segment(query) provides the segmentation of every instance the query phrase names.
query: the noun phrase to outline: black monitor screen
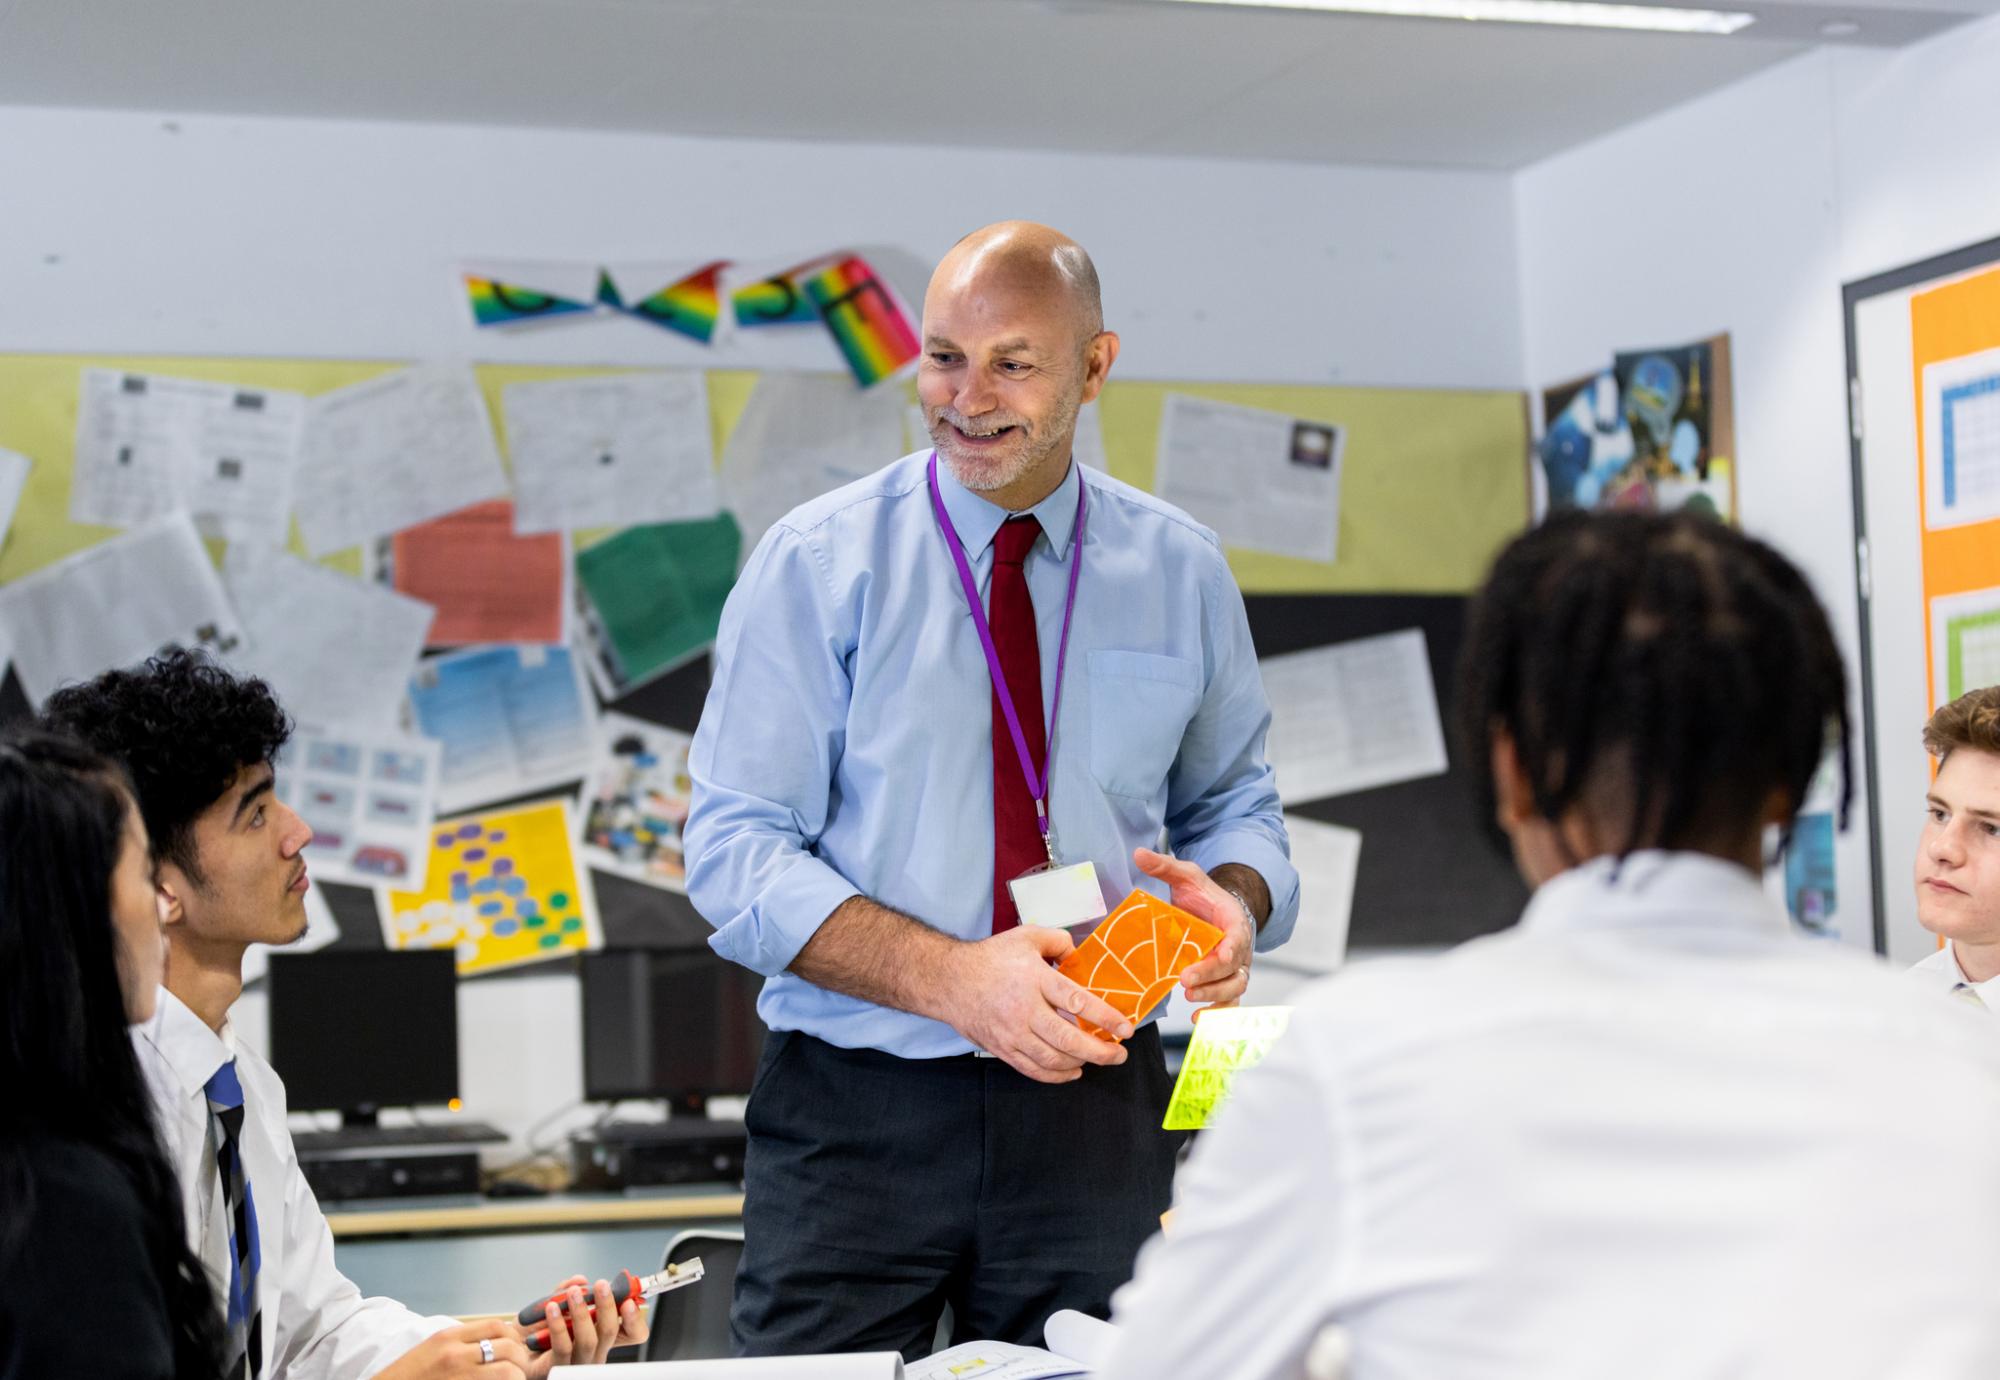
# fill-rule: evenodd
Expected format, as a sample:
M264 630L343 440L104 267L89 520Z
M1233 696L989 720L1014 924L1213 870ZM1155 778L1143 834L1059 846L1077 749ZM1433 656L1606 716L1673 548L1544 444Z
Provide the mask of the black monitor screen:
M286 1085L292 1109L367 1112L379 1107L447 1103L459 1096L456 960L453 949L399 952L348 951L295 955L272 953L269 962L270 1061Z
M748 1094L767 1031L755 1012L762 981L757 974L706 951L647 951L592 952L582 958L585 1097L594 1100L653 1097L696 1108L707 1096Z

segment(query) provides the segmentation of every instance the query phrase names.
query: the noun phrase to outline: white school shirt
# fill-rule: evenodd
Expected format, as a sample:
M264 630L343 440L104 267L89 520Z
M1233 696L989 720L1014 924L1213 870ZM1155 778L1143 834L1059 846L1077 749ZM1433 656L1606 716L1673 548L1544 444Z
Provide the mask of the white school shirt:
M1251 1380L1299 1376L1311 1341L1329 1323L1347 1331L1355 1380L1993 1380L2000 1369L2000 1049L1981 1013L1920 991L1874 959L1795 936L1748 870L1694 854L1637 854L1617 873L1599 861L1542 886L1516 929L1440 956L1374 961L1312 986L1275 1050L1244 1078L1184 1170L1172 1227L1141 1252L1136 1279L1113 1300L1122 1333L1098 1380L1146 1380L1167 1374Z
M161 988L155 1018L134 1028L134 1045L152 1095L155 1117L169 1159L180 1181L191 1249L205 1267L218 1299L226 1297L230 1255L205 1088L209 1078L233 1056L245 1099L240 1152L256 1206L262 1259L258 1282L264 1344L263 1374L271 1380L362 1380L378 1373L433 1333L457 1323L450 1317L422 1317L389 1298L366 1298L335 1266L332 1234L299 1167L286 1120L286 1093L271 1065L238 1042L228 1022L219 1035L167 990Z
M1907 975L1929 989L1950 994L1962 985L1970 988L1989 1011L2000 1009L2000 976L1981 982L1974 982L1967 978L1957 960L1951 941L1947 940L1937 951L1907 970Z

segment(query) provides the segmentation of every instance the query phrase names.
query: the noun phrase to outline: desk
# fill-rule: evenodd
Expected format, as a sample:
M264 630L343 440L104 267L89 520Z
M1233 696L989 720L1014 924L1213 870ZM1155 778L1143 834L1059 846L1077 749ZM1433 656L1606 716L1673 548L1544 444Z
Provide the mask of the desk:
M416 1204L388 1201L341 1205L326 1215L337 1243L336 1263L365 1295L385 1295L425 1314L511 1313L529 1299L547 1292L572 1273L605 1278L624 1268L642 1274L657 1268L668 1238L687 1226L737 1226L741 1219L742 1193L719 1186L703 1189L666 1190L654 1195L555 1195L545 1198L435 1200Z

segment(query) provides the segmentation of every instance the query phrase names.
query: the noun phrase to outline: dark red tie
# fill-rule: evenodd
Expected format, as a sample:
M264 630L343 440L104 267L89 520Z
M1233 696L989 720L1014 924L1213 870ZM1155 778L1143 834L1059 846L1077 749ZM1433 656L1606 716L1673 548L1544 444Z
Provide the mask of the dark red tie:
M1046 744L1040 663L1035 614L1022 564L1041 530L1034 517L1015 517L1004 522L995 537L988 615L995 647L1032 760L1038 770L1046 770ZM1037 814L996 689L991 700L994 825L994 933L1015 927L1020 920L1007 883L1049 858L1037 824Z

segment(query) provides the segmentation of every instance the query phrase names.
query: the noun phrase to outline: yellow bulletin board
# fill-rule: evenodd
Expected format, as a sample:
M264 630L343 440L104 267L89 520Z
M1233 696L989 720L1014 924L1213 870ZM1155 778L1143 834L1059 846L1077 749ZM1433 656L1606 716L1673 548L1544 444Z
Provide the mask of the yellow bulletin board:
M69 520L71 467L83 368L96 368L295 391L313 397L408 366L406 361L326 361L149 356L0 355L0 447L25 455L33 464L10 535L0 550L0 583L5 583L117 534L120 529L76 524ZM483 365L475 369L504 452L500 389L514 382L627 372L624 368ZM756 374L746 371L709 371L707 377L714 446L717 452L745 408ZM359 574L359 551L335 553L324 563L352 574ZM303 545L294 538L293 548L304 555Z
M1289 385L1113 382L1107 386L1099 405L1109 468L1114 477L1151 491L1162 409L1168 393L1180 393L1342 426L1348 431L1342 465L1337 560L1330 564L1235 549L1228 558L1245 593L1468 593L1477 586L1498 549L1529 523L1526 459L1529 443L1525 396L1518 392L1368 389Z
M1230 552L1231 566L1246 593L1376 592L1463 593L1475 587L1498 548L1526 525L1528 428L1524 395L1515 392L1344 388L1311 386L1113 381L1098 404L1111 474L1151 490L1162 407L1168 394L1176 392L1343 426L1347 431L1341 485L1338 561L1328 564L1244 551ZM71 467L82 369L99 368L321 394L406 366L406 362L0 354L0 447L23 453L34 463L10 536L0 551L0 584L114 535L117 529L74 524L68 519ZM480 365L475 369L505 453L499 391L509 383L630 371L623 367ZM715 453L739 420L758 376L750 370L711 370L706 373ZM326 564L358 574L358 552L330 556Z

